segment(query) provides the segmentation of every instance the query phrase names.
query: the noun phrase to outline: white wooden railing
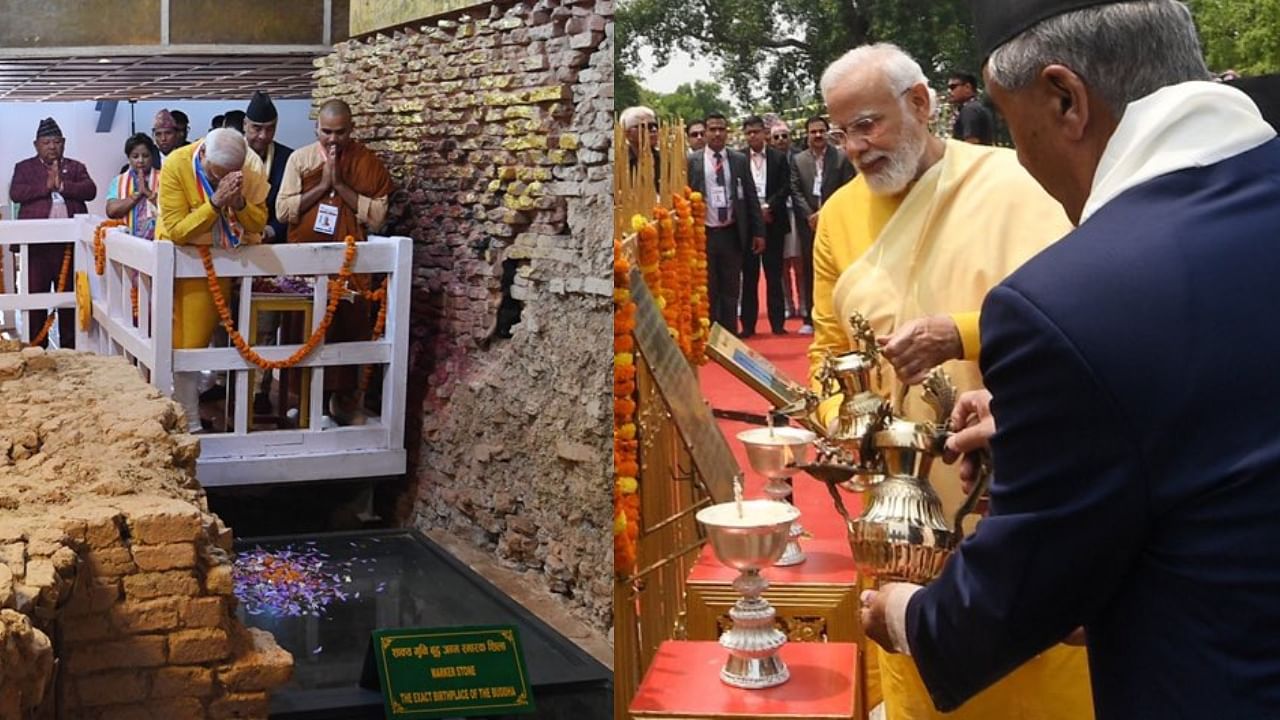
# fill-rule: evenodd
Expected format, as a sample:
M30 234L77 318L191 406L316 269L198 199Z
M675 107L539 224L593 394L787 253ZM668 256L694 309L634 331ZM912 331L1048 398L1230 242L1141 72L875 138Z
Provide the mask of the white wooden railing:
M124 356L137 365L150 383L171 397L175 372L234 372L234 419L228 432L202 434L198 476L205 486L272 483L395 475L405 470L404 431L412 251L410 238L374 236L359 246L352 272L388 275L388 308L384 335L380 340L323 343L297 365L310 368L309 413L305 428L264 430L250 429L252 391L249 372L257 370L234 347L173 350L172 337L174 281L183 278L206 278L196 249L135 238L116 228L106 235L106 265L103 277L94 273L92 241L98 217L82 216L68 220L0 221L0 244L76 241L75 270L89 274L92 300L92 322L88 330L77 332L77 349ZM312 330L322 322L328 298L324 276L338 274L346 247L340 243L246 247L232 252L214 251L214 267L220 278L242 278L237 326L249 342L252 277L285 275L318 277L312 299ZM335 427L324 414L324 367L378 365L383 367L380 411L361 426ZM0 312L57 306L75 307L74 293L10 294L0 295ZM262 357L273 360L288 358L300 344L254 347ZM140 310L134 322L130 292L136 278Z
M78 242L87 215L69 219L26 221L9 220L0 222L0 251L3 255L3 292L0 296L0 331L6 331L27 342L40 330L30 323L30 311L54 308L75 308L74 285L69 277L67 293L46 292L29 293L27 280L31 246L38 245ZM15 248L19 251L15 254L11 250ZM90 234L95 225L90 225Z

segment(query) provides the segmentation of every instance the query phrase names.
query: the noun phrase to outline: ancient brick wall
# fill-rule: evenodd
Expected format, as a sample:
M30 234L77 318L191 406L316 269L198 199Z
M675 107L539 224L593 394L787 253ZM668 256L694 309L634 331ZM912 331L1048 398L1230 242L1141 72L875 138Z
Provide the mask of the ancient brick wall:
M0 346L0 608L0 719L53 718L54 695L62 718L105 720L141 718L266 718L269 690L289 680L293 659L265 632L247 629L234 617L230 532L207 508L203 492L195 482L196 439L185 433L180 409L142 381L137 370L120 359ZM55 688L53 681L54 657L60 662Z
M506 563L541 579L585 619L602 628L610 621L611 327L611 182L607 159L612 127L613 7L611 0L495 4L345 43L317 63L315 102L341 97L353 107L358 135L386 161L398 185L387 233L411 236L415 244L411 387L410 446L415 484L401 516L424 528L446 528L492 550Z

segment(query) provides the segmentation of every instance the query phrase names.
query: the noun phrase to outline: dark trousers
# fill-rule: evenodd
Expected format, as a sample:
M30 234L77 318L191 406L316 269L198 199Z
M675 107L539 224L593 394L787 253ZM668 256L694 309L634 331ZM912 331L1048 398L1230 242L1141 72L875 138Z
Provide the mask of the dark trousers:
M814 237L813 233L808 227L806 220L803 228L797 227L800 241L800 257L805 286L804 291L806 297L799 298L805 310L804 319L804 324L812 326L812 317L814 282L814 270L813 257Z
M785 308L782 277L783 253L784 237L766 237L766 244L764 252L760 254L749 252L744 259L742 277L741 317L744 334L753 334L759 313L758 290L760 269L763 264L766 287L766 306L772 332L783 332L785 321Z
M741 240L736 224L721 228L707 228L707 255L708 291L710 310L710 320L721 325L734 334L738 334L737 307L741 290L743 255Z
M65 251L71 244L41 244L29 246L28 255L30 266L27 291L33 293L44 293L56 290ZM62 349L71 349L75 348L75 309L64 309L58 311L58 329ZM32 340L45 323L48 313L44 310L31 310L29 317L32 325L30 333ZM69 268L66 289L71 292L74 288L74 268ZM44 344L47 348L50 340L46 337Z

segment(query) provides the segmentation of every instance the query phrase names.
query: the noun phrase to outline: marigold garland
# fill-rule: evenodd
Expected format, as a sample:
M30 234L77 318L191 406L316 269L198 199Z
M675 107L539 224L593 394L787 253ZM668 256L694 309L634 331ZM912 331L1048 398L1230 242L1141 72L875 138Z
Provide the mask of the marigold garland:
M707 238L705 224L701 222L693 222L693 228L693 296L695 300L694 331L692 347L694 366L704 365L707 361L705 350L710 330L710 311L707 274ZM706 206L701 194L686 187L686 193L691 205L692 218L704 218L706 211Z
M370 340L377 341L384 335L388 304L387 299L389 283L389 277L384 277L379 290L369 291L363 287L359 281L355 282L359 293L369 301L379 304L378 311ZM358 392L362 399L372 376L373 368L372 364L363 367L358 386Z
M628 279L629 267L620 242L614 241L614 348L614 450L615 472L614 501L614 572L622 579L635 573L640 524L639 473L637 431L635 420L636 404L634 396L636 371L633 335L635 327L635 304L631 297Z
M323 320L303 345L285 360L267 360L251 348L235 327L228 306L219 286L209 246L200 246L198 250L204 267L209 288L222 325L242 357L248 362L263 370L282 369L295 366L314 350L323 340L331 324L342 294L346 289L351 276L351 270L356 254L355 239L347 235L343 264L336 279L330 277L328 287L328 302Z
M106 263L106 251L104 239L107 232L114 227L121 227L127 225L126 221L122 219L108 219L99 223L95 228L93 242L93 251L96 274L100 276L105 273Z
M677 319L680 334L678 341L682 352L690 363L694 365L693 342L695 333L696 299L693 280L695 260L693 246L694 242L692 210L689 201L680 195L675 195L672 200L676 211L675 228L677 287L677 295L680 300L679 311Z
M662 299L660 306L669 331L678 344L680 336L680 306L682 299L679 294L679 285L675 231L675 224L670 212L665 208L660 206L654 208L654 216L658 231L659 264L661 281L660 295Z
M92 301L88 273L83 271L76 271L75 278L76 306L79 329L86 332L90 329L92 317Z
M633 226L637 234L637 251L641 274L644 280L660 309L664 307L665 301L662 292L661 257L659 230L656 223L649 221L639 214L633 218Z

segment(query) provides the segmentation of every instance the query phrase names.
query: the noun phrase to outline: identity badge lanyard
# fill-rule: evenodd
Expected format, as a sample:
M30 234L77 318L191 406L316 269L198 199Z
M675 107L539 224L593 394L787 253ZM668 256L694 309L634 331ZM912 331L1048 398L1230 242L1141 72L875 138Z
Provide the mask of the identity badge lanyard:
M219 218L213 229L214 243L223 249L237 249L241 243L240 226L234 219L233 211L228 208L224 208L219 213ZM200 150L203 145L203 140L193 153L193 166L202 200L208 199L215 192L207 177L200 159Z

